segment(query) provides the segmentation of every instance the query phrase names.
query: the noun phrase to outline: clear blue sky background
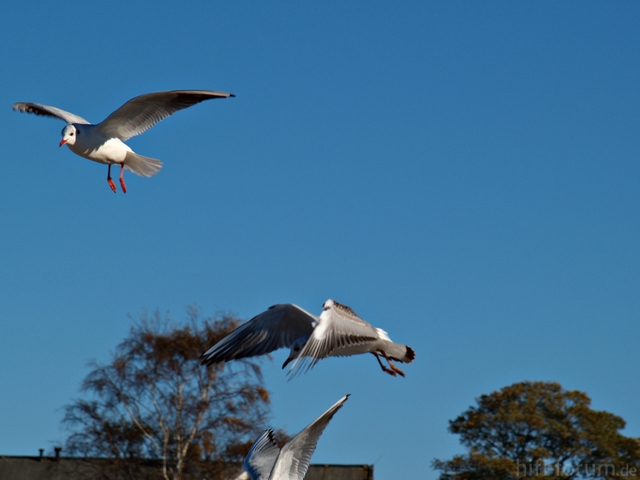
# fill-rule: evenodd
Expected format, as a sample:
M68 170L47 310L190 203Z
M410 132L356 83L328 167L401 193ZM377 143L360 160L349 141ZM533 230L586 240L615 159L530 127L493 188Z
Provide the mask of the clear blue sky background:
M523 380L555 381L588 394L596 407L627 419L626 436L640 436L640 296L639 165L640 5L636 2L354 2L114 2L94 7L79 2L20 2L5 4L0 21L0 141L3 149L0 197L0 454L33 455L65 439L61 407L76 397L89 359L105 360L143 308L165 311L182 320L185 306L197 302L205 315L227 310L247 319L275 303L292 302L318 314L326 298L335 298L416 351L416 361L405 368L407 379L385 376L371 356L325 360L309 373L289 382L280 368L286 351L265 364L267 386L273 394L273 425L295 433L347 392L353 395L321 437L314 463L375 463L376 479L437 478L429 462L463 451L446 426L480 395ZM113 194L106 184L106 168L57 147L63 122L10 111L14 101L31 101L54 105L98 123L129 98L148 92L187 87L235 92L237 98L207 102L178 113L129 143L136 152L165 161L163 170L150 180L127 173L128 194Z

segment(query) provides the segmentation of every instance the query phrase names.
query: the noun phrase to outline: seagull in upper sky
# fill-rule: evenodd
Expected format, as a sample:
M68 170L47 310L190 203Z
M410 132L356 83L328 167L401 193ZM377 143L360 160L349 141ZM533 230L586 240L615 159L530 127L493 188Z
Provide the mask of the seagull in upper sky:
M238 327L201 355L202 364L209 365L220 362L266 354L283 347L290 347L290 355L283 364L282 369L293 361L290 372L293 376L302 369L307 372L321 359L331 356L347 356L365 353L371 353L375 356L383 371L394 376L398 375L405 376L404 372L394 365L392 360L407 363L414 360L415 354L412 348L392 341L384 330L374 327L361 318L349 307L329 299L324 304L320 318L293 304L281 304L275 305ZM388 367L382 364L381 356L387 361Z
M343 397L292 439L280 450L274 439L273 430L266 430L256 439L244 461L243 467L247 472L252 480L302 480L305 476L320 436L334 415L348 399L349 395Z
M124 180L124 172L125 168L141 176L150 177L156 174L162 166L161 161L136 154L123 142L130 138L139 135L177 111L209 99L235 97L229 93L203 90L177 90L145 94L131 99L97 125L92 124L83 118L58 108L37 103L20 102L13 105L14 110L61 119L67 123L62 132L62 139L58 146L67 145L72 152L90 160L108 165L107 181L115 194L116 187L111 177L111 167L114 163L120 166L120 182L122 189L126 194L126 186Z

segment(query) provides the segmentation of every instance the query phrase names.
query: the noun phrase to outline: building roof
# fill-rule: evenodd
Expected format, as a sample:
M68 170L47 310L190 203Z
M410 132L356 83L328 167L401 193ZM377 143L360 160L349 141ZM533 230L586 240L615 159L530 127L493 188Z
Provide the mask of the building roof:
M6 456L0 456L0 479L23 480L86 480L104 478L102 466L106 464L104 459L90 459L70 457ZM315 465L311 464L304 480L373 480L373 466L367 465ZM230 465L229 470L229 479L240 478L240 466ZM154 467L150 462L144 467L147 472L157 471L157 463Z

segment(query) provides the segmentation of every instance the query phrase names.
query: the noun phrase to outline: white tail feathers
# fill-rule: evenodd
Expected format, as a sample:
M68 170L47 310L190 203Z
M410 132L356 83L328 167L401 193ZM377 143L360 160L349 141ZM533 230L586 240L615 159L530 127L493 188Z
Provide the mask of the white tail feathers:
M126 169L129 170L138 175L146 177L150 177L158 173L162 166L162 162L156 159L142 156L130 151L126 155L124 163Z
M384 351L391 359L399 361L405 363L411 363L415 358L415 353L413 349L405 345L394 343L390 343L392 344L385 345Z

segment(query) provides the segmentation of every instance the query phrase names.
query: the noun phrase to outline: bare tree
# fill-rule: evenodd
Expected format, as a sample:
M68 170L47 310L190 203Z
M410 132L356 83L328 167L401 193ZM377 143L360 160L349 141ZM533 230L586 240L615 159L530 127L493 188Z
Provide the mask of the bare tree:
M101 466L99 473L105 478L136 478L151 477L176 480L206 473L209 478L216 478L229 462L241 462L255 436L264 426L269 404L269 394L263 386L260 367L255 359L217 364L207 368L200 366L199 357L204 350L221 339L238 325L239 320L230 316L200 320L196 307L189 307L187 324L179 325L156 312L149 316L145 311L131 328L129 335L119 344L108 363L90 362L92 369L82 383L81 390L88 397L76 400L66 407L63 422L71 432L64 449L70 455L110 459L109 468Z

